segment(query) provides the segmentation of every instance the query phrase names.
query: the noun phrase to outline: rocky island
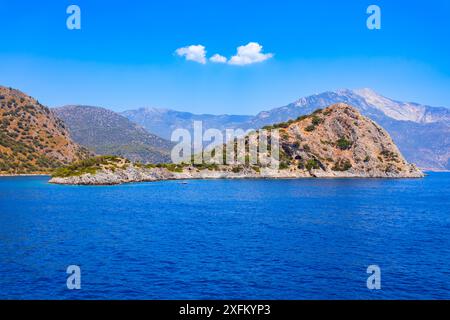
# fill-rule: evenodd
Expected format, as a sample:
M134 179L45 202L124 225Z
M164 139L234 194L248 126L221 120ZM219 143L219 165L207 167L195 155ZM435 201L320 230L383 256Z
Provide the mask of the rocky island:
M76 162L68 166L56 169L49 183L85 185L108 185L135 182L166 180L202 179L287 178L420 178L424 175L416 166L406 161L386 131L373 121L361 115L357 109L345 104L335 104L324 109L320 109L307 116L302 116L294 120L265 127L266 130L279 129L279 165L276 169L270 166L245 164L228 164L224 165L212 163L192 164L185 163L175 164L148 164L134 163L124 158L109 156L102 156ZM248 143L250 135L243 138Z

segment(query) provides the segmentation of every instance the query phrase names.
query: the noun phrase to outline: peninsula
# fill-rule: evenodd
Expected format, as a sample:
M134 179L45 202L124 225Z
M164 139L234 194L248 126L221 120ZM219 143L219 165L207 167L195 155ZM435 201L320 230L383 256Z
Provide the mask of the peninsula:
M166 180L207 179L225 179L264 178L268 179L285 178L419 178L425 176L416 166L406 161L386 131L373 121L361 115L357 109L345 104L335 104L324 109L320 109L307 116L266 127L266 129L280 129L280 155L278 168L261 165L213 164L146 164L134 163L124 158L109 156L102 156L76 162L55 171L49 183L58 184L91 185L108 185L135 182Z

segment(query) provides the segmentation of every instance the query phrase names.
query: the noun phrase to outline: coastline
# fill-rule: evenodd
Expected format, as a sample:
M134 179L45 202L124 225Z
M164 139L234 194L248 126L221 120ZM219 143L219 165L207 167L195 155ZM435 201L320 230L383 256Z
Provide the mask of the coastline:
M337 180L341 179L352 180L362 180L366 179L375 180L400 180L421 179L428 175L426 174L422 177L369 177L355 176L325 177L316 177L312 176L298 177L254 177L224 178L172 178L155 180L151 180L129 181L118 183L90 184L85 184L81 183L77 184L67 183L62 183L51 181L51 179L47 182L50 184L60 185L75 186L87 186L85 187L94 186L100 187L103 186L116 186L125 184L142 183L160 182L167 181L178 181L182 184L188 184L188 181L212 180L275 180L308 180L306 179L315 180Z
M62 177L52 177L48 182L53 184L74 185L114 185L126 183L149 182L169 180L178 180L183 181L197 179L205 180L220 179L295 179L314 178L319 179L324 178L328 179L343 178L387 178L391 179L414 178L424 178L424 173L412 166L408 172L384 172L376 170L371 170L366 172L354 170L349 171L311 170L298 170L288 169L282 170L267 168L260 168L259 172L249 168L244 168L239 172L235 172L223 169L219 170L211 170L207 169L199 170L193 167L188 167L179 172L175 172L171 171L166 168L139 168L132 166L125 169L105 170L101 170L95 173L87 173L79 175Z

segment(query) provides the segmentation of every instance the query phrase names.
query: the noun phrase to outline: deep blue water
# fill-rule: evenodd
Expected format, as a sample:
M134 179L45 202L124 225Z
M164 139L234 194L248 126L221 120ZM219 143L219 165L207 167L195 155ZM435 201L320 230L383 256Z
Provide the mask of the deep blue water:
M424 179L389 180L379 179L230 180L190 181L186 186L175 181L95 187L48 185L46 177L0 177L0 298L113 299L342 299L450 299L450 173L432 173ZM66 267L72 264L81 266L81 290L68 290L66 286ZM366 286L366 267L373 264L381 267L381 290L369 290Z

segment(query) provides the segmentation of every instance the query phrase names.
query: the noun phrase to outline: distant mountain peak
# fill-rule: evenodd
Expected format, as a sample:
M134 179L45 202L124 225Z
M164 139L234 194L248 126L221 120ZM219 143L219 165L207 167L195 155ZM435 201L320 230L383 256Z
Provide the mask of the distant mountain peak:
M149 113L156 113L163 114L169 112L170 110L166 108L154 107L141 107L143 108L139 108L138 110Z
M344 90L351 91L356 94L363 96L381 96L381 95L371 88L366 87L364 88L355 89L351 90L347 89Z
M121 114L132 121L140 124L150 132L169 139L174 129L181 128L191 130L193 121L203 121L203 128L217 128L221 130L228 128L255 129L274 123L284 122L312 112L317 109L324 108L337 103L344 103L355 107L364 115L379 123L388 130L408 160L416 163L425 168L450 169L450 154L448 140L450 133L450 109L432 107L416 103L402 102L386 97L371 88L365 87L357 89L342 88L334 91L327 91L303 97L287 105L269 110L262 111L255 116L236 116L202 115L169 110L165 113L151 112L143 112L144 109L126 111Z

